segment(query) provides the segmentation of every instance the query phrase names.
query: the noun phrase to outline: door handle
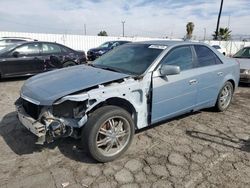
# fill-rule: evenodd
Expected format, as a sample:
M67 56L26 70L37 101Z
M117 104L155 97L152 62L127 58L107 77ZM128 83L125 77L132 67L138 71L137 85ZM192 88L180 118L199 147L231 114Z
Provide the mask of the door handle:
M223 72L218 72L217 75L219 76L223 76Z
M199 82L195 79L193 79L189 81L190 86L191 85L196 84Z

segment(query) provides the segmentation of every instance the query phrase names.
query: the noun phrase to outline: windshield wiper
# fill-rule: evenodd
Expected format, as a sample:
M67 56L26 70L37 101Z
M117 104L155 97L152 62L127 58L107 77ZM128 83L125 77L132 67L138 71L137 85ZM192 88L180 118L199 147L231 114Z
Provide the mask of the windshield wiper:
M106 70L108 70L116 72L122 73L124 72L116 68L107 66L95 65L91 64L93 65L90 65L96 68L100 68Z
M233 56L233 58L246 58L246 59L250 58L250 56L244 56L246 57L240 56Z

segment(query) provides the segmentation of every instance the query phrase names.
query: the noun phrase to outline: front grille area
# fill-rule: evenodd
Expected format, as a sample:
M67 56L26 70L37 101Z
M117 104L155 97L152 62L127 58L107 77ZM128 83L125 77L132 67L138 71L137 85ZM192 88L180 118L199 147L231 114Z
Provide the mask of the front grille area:
M88 55L92 55L95 54L91 51L88 51L87 53Z
M245 69L240 69L240 73L244 73L245 71Z
M25 112L33 118L37 120L41 111L41 106L34 104L23 99L23 100L22 104L25 110Z

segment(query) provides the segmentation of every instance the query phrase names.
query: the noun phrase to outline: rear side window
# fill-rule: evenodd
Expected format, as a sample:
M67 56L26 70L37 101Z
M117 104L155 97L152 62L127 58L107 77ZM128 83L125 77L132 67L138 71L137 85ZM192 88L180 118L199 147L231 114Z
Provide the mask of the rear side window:
M73 53L73 51L71 49L61 46L61 51L64 53Z
M192 69L193 67L192 52L190 47L188 46L182 46L184 47L179 47L174 49L169 53L166 56L162 61L162 63L167 63L165 64L179 66L181 70L185 70Z
M197 58L197 67L201 67L213 65L219 64L223 63L221 61L212 50L211 51L208 47L200 45L195 45L194 47L196 52Z
M54 44L44 43L46 44L42 44L42 47L43 53L50 53L48 54L55 53L61 53L61 50L59 46L55 44Z

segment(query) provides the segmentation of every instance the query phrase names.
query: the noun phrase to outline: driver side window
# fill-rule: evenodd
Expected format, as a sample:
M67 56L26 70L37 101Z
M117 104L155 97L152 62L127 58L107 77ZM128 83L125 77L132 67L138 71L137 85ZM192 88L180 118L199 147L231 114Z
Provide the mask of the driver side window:
M169 52L163 59L162 62L163 64L179 66L181 70L181 71L190 69L194 68L192 54L191 48L188 46L184 46L182 47L178 47Z

